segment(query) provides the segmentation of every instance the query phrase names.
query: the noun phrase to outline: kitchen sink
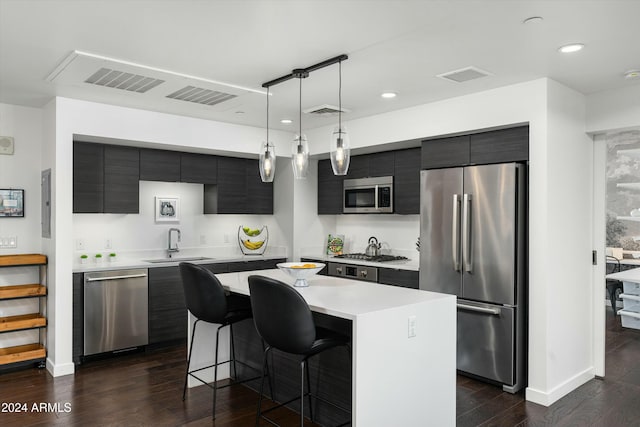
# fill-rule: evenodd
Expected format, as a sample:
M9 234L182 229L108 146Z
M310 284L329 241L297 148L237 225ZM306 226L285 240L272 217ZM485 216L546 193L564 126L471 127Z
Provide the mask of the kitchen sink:
M209 260L213 260L215 258L203 257L173 257L169 258L163 258L143 260L144 262L153 263L159 263L178 262L201 261Z

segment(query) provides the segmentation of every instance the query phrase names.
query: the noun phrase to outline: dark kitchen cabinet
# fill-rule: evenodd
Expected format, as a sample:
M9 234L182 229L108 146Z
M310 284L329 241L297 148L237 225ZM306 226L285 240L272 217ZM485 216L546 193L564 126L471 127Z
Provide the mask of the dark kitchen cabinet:
M427 169L498 163L527 161L529 150L529 126L524 126L453 137L426 140L422 142L422 169Z
M131 147L106 145L104 148L104 213L139 213L139 149Z
M174 151L150 149L140 149L140 180L152 181L175 182L181 181L181 153Z
M187 324L188 316L179 267L159 267L157 268L150 268L148 273L149 295L149 345L187 339Z
M210 271L215 274L220 274L229 272L228 265L227 263L216 263L214 264L202 264L202 266Z
M338 176L334 175L331 165L330 160L327 159L318 161L318 189L317 214L343 214L343 176Z
M395 152L394 163L394 212L398 214L420 214L420 176L421 160L420 156L421 152L421 148L414 148L412 149L400 150Z
M73 213L102 213L104 209L104 147L100 144L87 143L74 141L73 146Z
M369 177L392 176L394 173L394 150L385 152L361 155L351 157L349 168L346 178L349 179L353 179Z
M283 262L286 262L286 258L282 258L280 259L256 260L232 262L228 263L229 272L236 272L258 270L270 269L277 268L276 264Z
M273 214L273 183L262 183L260 176L257 160L226 157L218 157L218 174L216 187L205 185L205 191L204 214Z
M410 288L419 289L419 273L418 271L387 268L378 268L378 283Z
M215 184L217 183L218 175L218 157L211 155L191 153L180 153L180 181L190 183Z
M130 147L96 144L76 141L73 145L74 149L73 158L73 213L139 213L139 149Z
M367 177L369 173L369 159L367 155L360 155L358 156L351 156L349 166L345 179L355 179ZM331 170L331 164L329 159L329 167Z

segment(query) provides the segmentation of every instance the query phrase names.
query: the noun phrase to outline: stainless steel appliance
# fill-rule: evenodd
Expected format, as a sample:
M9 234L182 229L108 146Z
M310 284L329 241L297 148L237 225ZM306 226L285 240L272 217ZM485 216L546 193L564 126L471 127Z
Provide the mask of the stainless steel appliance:
M393 176L386 176L384 177L376 177L356 179L347 179L343 181L343 213L393 213Z
M378 271L376 267L345 264L329 262L328 265L328 275L333 276L349 278L374 282L377 282L378 278Z
M374 255L370 255L365 253L348 253L334 256L334 258L339 258L361 260L365 261L378 262L382 262L397 261L408 260L408 258L403 256L397 256L385 254Z
M84 356L101 353L132 348L148 344L148 269L129 269L84 273Z
M457 352L457 370L503 384L503 390L514 393L526 385L525 371L526 307L526 165L512 163L421 171L420 289L458 295Z

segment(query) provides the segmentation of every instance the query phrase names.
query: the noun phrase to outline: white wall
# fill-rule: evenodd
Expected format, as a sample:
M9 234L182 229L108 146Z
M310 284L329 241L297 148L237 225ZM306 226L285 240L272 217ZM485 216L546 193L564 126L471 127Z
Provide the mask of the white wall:
M640 85L637 84L615 90L601 92L592 94L587 97L587 106L586 129L588 133L601 133L611 131L617 131L632 128L638 128L640 125Z
M420 255L415 249L415 245L420 234L420 215L341 215L337 216L335 234L343 234L345 238L345 252L365 252L370 237L374 236L382 246L383 253L391 253L406 256L417 261Z

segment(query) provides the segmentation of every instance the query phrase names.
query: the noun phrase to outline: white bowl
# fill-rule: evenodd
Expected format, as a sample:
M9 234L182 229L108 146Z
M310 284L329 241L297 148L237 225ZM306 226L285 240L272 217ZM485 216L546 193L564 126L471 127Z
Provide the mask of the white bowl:
M325 267L325 264L316 262L289 262L285 263L278 263L277 267L297 280L293 285L296 287L308 287L309 285L306 279L316 274ZM314 267L310 267L313 263Z

